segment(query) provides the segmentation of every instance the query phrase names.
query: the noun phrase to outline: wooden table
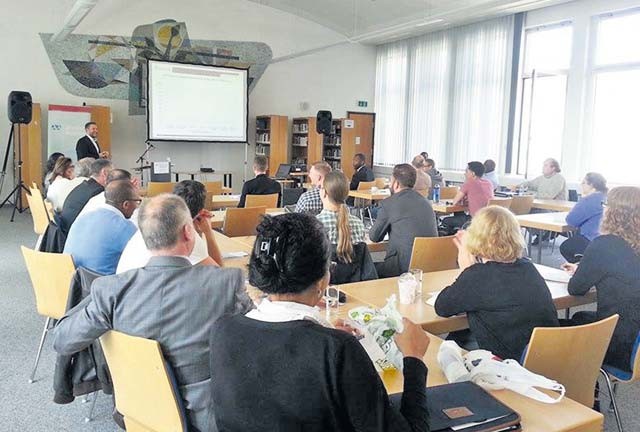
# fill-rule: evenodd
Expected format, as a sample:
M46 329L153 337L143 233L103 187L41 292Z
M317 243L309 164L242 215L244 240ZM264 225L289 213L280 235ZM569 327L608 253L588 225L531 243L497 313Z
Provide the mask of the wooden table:
M436 334L441 334L468 328L468 322L465 315L459 315L452 317L441 317L436 314L434 307L425 303L432 293L440 291L453 283L461 272L459 269L424 273L422 287L423 299L409 305L398 304L398 310L404 316L421 325L426 331ZM346 294L356 300L379 308L385 305L388 298L398 292L398 277L340 285L340 287ZM537 266L546 281L557 309L561 310L596 302L596 291L591 291L584 296L570 296L567 289L566 276L562 270L544 266Z
M252 253L252 247L234 238L230 238L219 232L215 231L214 232L215 239L222 254L234 252L244 252L248 254ZM231 258L223 258L223 265L226 267L240 268L245 270L249 259L249 254L243 257Z
M220 229L223 227L224 221L226 214L226 210L217 210L212 212L211 225L213 229ZM271 208L266 210L266 214L273 216L284 214L285 210L281 208Z
M574 230L575 228L569 225L566 221L567 212L555 212L551 213L539 213L515 216L521 227L527 228L532 231L529 237L529 253L531 256L532 248L532 239L535 232L538 236L538 247L537 262L541 264L542 254L542 233L548 231L558 233L566 233Z
M388 241L384 241L379 243L374 243L367 237L365 242L370 252L381 252L385 251L388 243ZM234 239L238 241L242 242L252 247L255 241L256 237L254 236L244 236L242 237L235 237ZM283 209L267 209L267 214L271 210L277 211L281 211Z
M533 203L532 208L562 212L567 212L571 210L576 204L576 202L570 201L557 200L543 199L534 199Z
M461 205L453 205L453 201L440 201L436 203L432 201L431 202L432 207L435 213L448 214L458 212L466 211L468 207Z
M223 186L221 190L222 195L218 195L220 196L224 195L228 195L232 193L232 189L228 187L224 186ZM148 191L147 190L146 188L140 188L138 191L139 195L143 197L145 197L146 196Z
M390 191L389 193L387 189L383 189L376 192L372 192L371 190L357 190L349 191L349 195L350 197L362 199L372 201L378 201L383 200L391 196Z
M544 404L525 397L508 390L489 391L495 397L521 415L522 431L530 432L601 432L603 428L604 416L566 397L556 404ZM437 361L437 354L443 339L430 335L431 341L423 360L429 369L427 381L427 387L447 384L447 381ZM401 392L403 387L403 377L401 372L393 371L380 373L382 380L389 394Z
M212 208L217 209L231 207L237 207L239 203L240 199L240 195L213 195L212 198L213 204Z
M228 172L215 172L217 171L209 172L203 172L199 170L197 171L174 171L173 173L175 176L175 181L178 182L180 175L185 175L190 176L190 180L194 180L196 175L204 176L209 175L223 175L223 183L225 187L232 188L232 173Z

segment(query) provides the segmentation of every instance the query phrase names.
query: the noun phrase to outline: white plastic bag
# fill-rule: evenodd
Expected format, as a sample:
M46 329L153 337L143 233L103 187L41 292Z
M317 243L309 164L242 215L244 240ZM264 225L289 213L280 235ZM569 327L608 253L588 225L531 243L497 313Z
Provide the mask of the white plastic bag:
M565 394L565 389L563 385L555 381L529 371L514 360L499 360L491 352L484 350L475 350L463 355L460 347L454 341L444 341L440 347L437 358L444 373L450 383L456 382L471 381L488 390L507 389L540 402L551 404L559 402ZM553 390L559 393L559 397L553 398L537 388Z

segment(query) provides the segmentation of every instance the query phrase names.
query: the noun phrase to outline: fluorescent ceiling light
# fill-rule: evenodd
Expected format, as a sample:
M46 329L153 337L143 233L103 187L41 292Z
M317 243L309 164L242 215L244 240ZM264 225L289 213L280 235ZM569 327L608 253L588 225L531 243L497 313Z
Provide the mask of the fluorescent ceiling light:
M415 27L421 27L444 22L445 20L441 18L437 18L439 19L435 19L420 23L416 24Z

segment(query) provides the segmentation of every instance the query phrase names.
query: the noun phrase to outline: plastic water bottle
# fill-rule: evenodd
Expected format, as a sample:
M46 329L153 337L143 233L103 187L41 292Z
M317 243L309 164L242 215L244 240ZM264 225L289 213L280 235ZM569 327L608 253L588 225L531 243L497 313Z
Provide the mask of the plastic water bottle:
M433 200L435 203L439 203L440 201L440 185L438 184L436 184L433 189Z

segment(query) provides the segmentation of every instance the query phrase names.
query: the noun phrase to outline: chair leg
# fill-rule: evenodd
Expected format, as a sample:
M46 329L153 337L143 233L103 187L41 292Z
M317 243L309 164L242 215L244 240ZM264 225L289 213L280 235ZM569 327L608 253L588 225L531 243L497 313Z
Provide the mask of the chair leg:
M617 424L619 432L623 432L621 420L617 406L615 396L609 376L603 369L599 369L604 378L606 383L610 398Z
M617 395L617 391L618 383L617 381L612 383L613 385L613 393L616 397ZM614 412L613 404L614 403L610 402L609 410L610 412Z
M93 398L88 416L86 417L85 418L85 423L88 423L93 420L93 414L97 399L98 399L99 391L97 391L93 393Z
M51 320L48 316L45 322L44 327L39 345L35 361L32 372L29 379L29 383L35 382L35 375L38 365L43 347Z

